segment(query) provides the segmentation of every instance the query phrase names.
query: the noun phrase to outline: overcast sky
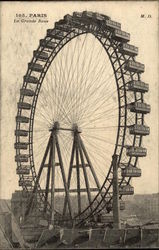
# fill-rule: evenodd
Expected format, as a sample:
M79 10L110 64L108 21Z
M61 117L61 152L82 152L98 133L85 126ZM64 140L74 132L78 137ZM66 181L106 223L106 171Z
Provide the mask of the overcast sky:
M136 45L139 49L139 55L136 60L145 64L145 72L142 77L142 80L150 84L150 92L145 95L146 102L151 104L151 114L146 116L146 124L150 126L151 135L144 139L144 145L148 150L148 156L140 160L140 166L142 170L142 177L136 179L132 182L135 188L135 193L153 193L158 192L159 169L158 158L158 81L158 29L158 3L149 1L144 2L140 1L126 2L110 1L108 2L28 2L1 2L1 66L1 152L0 195L1 198L10 198L12 194L18 187L18 178L16 175L16 164L14 160L15 153L14 148L15 137L14 137L16 109L19 96L19 90L22 84L23 76L26 72L27 68L27 63L31 61L32 53L38 46L39 42L45 35L47 29L52 28L54 23L60 19L66 14L71 14L75 11L81 11L86 10L99 12L110 16L112 20L119 21L122 25L122 30L129 32L131 35L131 44ZM16 13L42 13L47 14L48 19L48 23L14 23ZM145 18L141 18L142 13L146 16ZM152 18L146 18L149 14Z

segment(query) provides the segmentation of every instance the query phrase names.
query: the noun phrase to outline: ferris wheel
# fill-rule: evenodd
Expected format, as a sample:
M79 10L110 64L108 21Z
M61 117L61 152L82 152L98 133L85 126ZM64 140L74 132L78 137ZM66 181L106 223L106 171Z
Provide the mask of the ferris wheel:
M71 15L66 15L63 19L56 22L54 28L48 29L45 37L41 40L37 49L33 53L33 57L26 72L20 94L16 119L15 142L17 170L19 177L19 184L30 196L25 215L29 215L35 201L40 213L54 223L66 220L71 221L76 219L78 225L82 225L84 221L92 218L103 211L110 212L112 208L113 188L113 172L112 155L118 155L118 162L119 194L121 208L122 210L122 195L130 195L134 193L134 189L131 183L131 177L141 177L141 170L138 164L138 157L146 157L147 151L142 145L142 137L149 134L150 130L144 121L144 116L150 112L150 105L144 102L144 95L149 89L149 85L141 80L141 75L144 71L144 65L135 60L139 49L130 43L130 34L121 30L121 24L112 20L108 16L92 12L84 11L82 12L75 12Z

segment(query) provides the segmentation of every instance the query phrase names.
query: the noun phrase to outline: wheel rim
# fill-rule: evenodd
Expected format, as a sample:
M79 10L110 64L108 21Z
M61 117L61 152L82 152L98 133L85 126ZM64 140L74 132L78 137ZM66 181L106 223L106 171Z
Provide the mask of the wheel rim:
M41 86L47 72L51 64L61 49L69 42L76 37L86 33L86 34L90 33L94 35L102 45L106 52L112 65L116 81L118 97L119 112L118 121L118 128L115 148L114 153L119 155L119 164L124 161L128 162L128 164L132 164L136 166L139 157L130 157L126 156L126 151L125 147L126 143L130 140L130 136L127 131L128 129L127 125L130 124L130 120L133 119L135 124L144 124L144 115L137 114L136 112L133 116L132 113L127 111L127 106L132 100L137 101L143 102L143 94L134 92L130 96L126 90L126 85L128 81L133 80L140 80L140 74L128 72L124 73L124 69L125 63L129 60L135 61L134 56L126 56L118 51L118 47L120 43L112 39L112 31L108 30L103 30L102 35L96 31L98 25L94 24L90 24L83 27L78 28L71 23L69 30L61 40L56 44L56 48L52 50L40 45L37 50L39 54L45 50L49 53L49 57L47 61L43 64L43 71L39 74L38 83L35 90L35 95L32 99L32 108L30 114L29 131L28 135L29 141L29 155L32 177L35 184L36 178L36 173L34 165L33 146L33 137L34 115L37 101ZM112 198L112 193L111 189L112 185L112 165L110 165L110 168L102 186L100 191L92 201L93 213L98 213L106 206L101 198L100 193L106 190L105 194L105 198L109 204ZM142 136L137 136L133 135L135 136L131 136L131 145L136 146L140 146L142 141ZM125 184L129 184L131 177L127 178L121 178L119 185ZM88 217L86 212L90 210L90 206L83 210L82 214L84 219L91 216L91 212ZM33 75L33 70L28 68L26 75L28 76ZM28 84L24 79L23 85L23 89L28 89ZM16 130L21 129L21 123L17 121ZM38 62L37 58L33 57L31 64ZM48 39L47 43L55 39L49 38L46 36L44 40ZM22 115L22 109L18 109L17 115ZM22 94L19 101L24 103L24 97ZM20 142L20 136L16 136L16 142ZM20 155L20 151L18 148L16 151L16 155ZM23 190L28 190L27 186L23 185ZM24 179L24 176L20 174L20 179ZM17 164L19 168L22 164L18 162ZM41 199L45 198L41 194ZM120 167L119 169L119 176L120 174ZM98 205L96 202L98 199ZM38 188L40 189L40 185Z

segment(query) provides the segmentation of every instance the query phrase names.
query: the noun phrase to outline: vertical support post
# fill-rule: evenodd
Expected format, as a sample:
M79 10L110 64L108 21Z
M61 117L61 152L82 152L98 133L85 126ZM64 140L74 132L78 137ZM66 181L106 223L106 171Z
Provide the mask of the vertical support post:
M158 230L158 234L157 243L157 247L159 247L159 228Z
M81 204L80 189L80 176L79 161L79 155L78 148L77 139L77 135L76 137L76 164L77 178L77 189L78 203L78 212L80 215L81 211Z
M143 231L141 226L139 230L140 238L140 247L142 247L143 241Z
M120 218L119 201L119 196L118 179L118 168L117 163L118 157L117 155L113 155L112 157L113 171L113 216L114 224L114 228L119 229L121 229Z
M123 240L123 244L125 244L127 235L127 229L124 229L124 235Z
M55 136L55 132L53 132L52 135L52 150L51 165L52 169L51 184L51 224L54 228L55 207L55 144L56 140Z

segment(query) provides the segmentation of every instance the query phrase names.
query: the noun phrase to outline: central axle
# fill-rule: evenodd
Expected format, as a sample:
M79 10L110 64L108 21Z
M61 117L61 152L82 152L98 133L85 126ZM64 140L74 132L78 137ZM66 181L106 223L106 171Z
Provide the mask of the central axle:
M60 126L59 122L56 121L51 129L48 130L51 131L60 131L58 130L70 131L76 133L81 133L82 131L81 130L75 122L72 126L72 128L66 128L60 127Z

